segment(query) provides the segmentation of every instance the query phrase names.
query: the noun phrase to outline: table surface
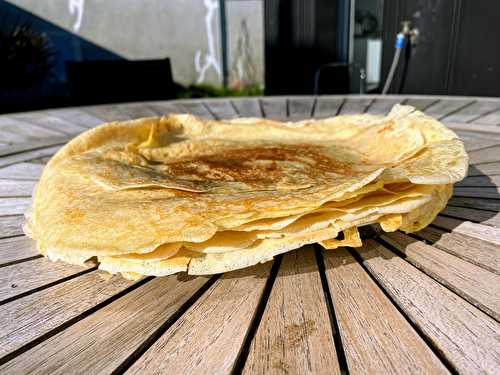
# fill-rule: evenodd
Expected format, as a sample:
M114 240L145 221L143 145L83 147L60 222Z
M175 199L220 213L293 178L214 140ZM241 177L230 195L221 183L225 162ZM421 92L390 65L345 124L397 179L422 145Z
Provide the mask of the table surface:
M397 96L326 96L322 97L273 97L151 102L58 109L0 116L0 373L228 373L416 373L499 373L500 361L500 98ZM161 115L171 112L188 112L208 119L258 115L283 121L361 112L383 114L399 102L409 104L443 121L462 137L471 161L468 177L457 185L448 206L427 229L408 235L398 232L368 240L363 248L325 251L310 245L257 266L210 277L171 276L159 278L148 277L134 283L115 276L108 281L100 271L48 261L36 253L33 242L22 234L23 214L44 164L63 144L77 134L106 121Z

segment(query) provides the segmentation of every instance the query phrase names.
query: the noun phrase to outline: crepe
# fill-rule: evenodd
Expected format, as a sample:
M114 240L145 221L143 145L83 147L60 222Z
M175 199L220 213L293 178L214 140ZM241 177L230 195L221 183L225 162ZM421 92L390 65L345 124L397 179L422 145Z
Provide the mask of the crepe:
M99 264L100 268L113 273L121 272L130 278L139 275L160 276L182 271L194 274L222 272L269 260L276 255L310 243L320 242L326 248L360 244L357 226L379 223L384 230L419 230L433 219L449 199L452 184L465 176L468 161L463 145L454 133L435 120L408 106L396 105L388 116L354 115L290 123L248 118L223 121L203 121L191 115L176 115L105 124L81 134L62 148L47 164L34 195L33 206L27 219L25 232L36 240L38 251L52 259L81 264L89 260ZM342 241L336 238L341 231L345 237Z

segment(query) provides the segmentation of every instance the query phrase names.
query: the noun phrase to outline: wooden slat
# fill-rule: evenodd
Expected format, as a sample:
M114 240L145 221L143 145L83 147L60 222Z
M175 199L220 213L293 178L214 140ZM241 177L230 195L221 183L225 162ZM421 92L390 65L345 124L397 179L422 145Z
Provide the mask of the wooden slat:
M16 215L12 216L3 216L5 217L0 216L0 238L15 236L23 234L22 227L23 222L24 223L25 219L23 215Z
M352 97L348 97L342 106L339 113L340 115L353 114L357 114L364 113L365 111L370 105L374 99L361 97L359 98Z
M414 236L418 237L447 252L490 271L500 275L500 246L483 240L458 233L447 233L446 231L433 227L428 227L414 234Z
M130 119L135 119L149 117L157 117L157 112L152 108L145 103L132 103L128 104L123 104L116 107L120 113L126 116Z
M4 216L24 214L24 213L31 203L31 197L23 197L19 198L15 198L0 198L0 216Z
M495 146L489 147L474 151L469 151L468 156L469 154L469 160L471 164L485 163L492 162L500 162L500 145ZM497 128L500 129L500 127Z
M7 266L2 268L0 274L0 301L7 299L46 285L59 280L82 272L86 270L84 267L72 265L61 262L52 262L44 258L38 258L32 260Z
M491 112L496 109L500 109L500 101L488 101L480 100L476 102L441 119L444 122L459 122L464 123L473 121L478 119L486 114Z
M257 331L252 341L248 357L245 363L243 373L255 374L280 373L320 373L328 369L329 374L340 374L331 327L315 256L313 248L309 246L284 255L280 269Z
M473 304L480 309L500 321L500 276L448 253L437 248L426 244L400 232L395 232L382 235L381 238L395 248L406 255L406 259L424 272L461 296Z
M497 136L500 132L500 127L495 126L476 124L451 123L446 123L447 127L455 131L467 131L477 133L491 134Z
M366 111L366 113L368 113L378 115L386 115L392 108L395 104L401 103L404 99L402 98L386 98L380 97L382 98L376 98L371 104Z
M21 237L16 237L0 239L0 265L3 265L39 255L37 251L35 246L35 242L31 239L25 236L19 236Z
M310 119L312 116L313 107L315 103L315 99L311 97L291 97L289 100L289 121L297 121Z
M424 112L428 115L440 119L449 116L453 113L457 112L466 108L474 103L474 100L464 99L458 99L453 100L441 100L437 102L426 108Z
M496 187L497 186L493 187L455 187L453 193L454 197L459 197L482 198L487 198L487 200L493 200L493 202L500 199L500 188ZM495 206L500 207L500 201L497 201ZM478 199L474 201L487 201L484 199Z
M500 175L500 162L493 162L491 163L487 163L474 165L470 165L469 168L468 172L468 176L477 176L486 175L490 176L495 175Z
M38 180L43 170L43 166L33 163L20 163L14 164L0 169L0 178L4 179L19 180Z
M126 112L120 110L120 106L112 104L110 105L99 105L86 107L86 111L92 115L102 120L103 122L120 121L130 120L132 118L130 114Z
M404 104L409 105L414 107L418 110L422 111L434 104L439 102L438 98L429 97L431 98L410 98L404 101Z
M330 97L326 96L326 97L319 96L316 103L315 110L313 116L316 118L323 118L332 117L337 115L345 100L344 98L334 97Z
M180 108L182 108L184 112L192 114L203 119L214 119L214 117L208 110L201 102L176 102Z
M214 115L215 118L220 120L225 119L229 119L234 118L239 116L228 100L207 100L203 102L208 108L210 112Z
M475 223L460 220L438 215L432 224L440 228L446 229L451 231L492 243L500 246L500 228L497 228Z
M47 128L21 121L7 115L2 115L0 118L0 138L3 141L18 143L29 141L38 140L49 137L57 137L62 135L64 133Z
M500 213L491 211L480 210L476 209L459 207L449 205L441 212L442 214L456 218L459 218L471 221L493 226L500 227Z
M143 374L149 369L153 368L160 373L180 374L203 373L210 374L221 373L229 373L233 367L251 322L268 277L272 263L268 262L257 266L232 272L226 273L153 344L132 366L127 373Z
M2 344L0 348L0 357L7 355L74 318L135 284L121 277L114 277L109 281L101 271L94 271L75 278L0 306L0 323L2 327L0 331L0 340ZM95 322L97 327L103 323L111 324L113 320L107 322Z
M500 346L498 342L498 336L500 332L500 324L463 299L385 248L372 240L368 240L364 247L356 249L363 259L365 265L400 308L428 339L459 373L493 373L500 367Z
M455 196L449 200L448 204L452 206L471 208L480 209L480 210L499 211L500 209L500 201L497 199L487 199L475 198Z
M357 374L366 373L395 374L420 372L425 373L447 373L446 369L404 318L370 278L357 261L344 249L337 249L333 251L324 251L324 256L326 271L326 275L332 298L335 312L350 373Z
M103 119L93 115L85 108L89 107L80 107L76 108L66 108L51 110L46 111L47 114L65 121L70 122L78 126L88 128L92 128L101 124L104 122Z
M206 278L173 275L168 277L156 278L150 281L87 317L2 366L0 372L13 373L25 373L34 372L56 374L64 374L77 371L86 374L109 374L123 362L151 335L163 324L206 282ZM88 306L78 307L81 311L96 304L98 298L102 300L113 294L112 288L101 282L102 296L95 297L91 294L94 287L89 278L80 286L88 290L83 290ZM60 302L65 309L59 318L69 318L73 313L66 308L78 304L77 292L78 284L70 285L72 299L64 297ZM114 287L115 293L128 285ZM31 322L35 320L26 312Z
M59 146L54 146L36 149L17 153L6 156L0 157L0 168L21 162L25 161L29 161L38 158L47 156L51 156L57 152L63 145L57 145Z
M288 116L287 103L287 99L279 97L269 97L267 98L263 98L259 100L260 104L261 104L264 117L274 120L282 121L286 121Z
M45 111L38 111L34 112L30 112L13 115L13 117L22 121L37 125L38 126L56 131L61 134L75 135L84 131L88 129L87 127L80 125L74 123L61 118L50 115Z
M155 114L157 116L161 116L170 114L175 113L183 113L186 111L177 103L176 103L168 101L155 101L153 102L148 102L147 105Z
M490 187L495 186L499 187L500 185L500 176L477 176L475 177L469 177L455 184L456 187Z
M35 185L37 181L29 180L12 180L4 179L0 178L0 197L8 197L31 196Z
M65 143L71 139L67 136L59 136L44 139L43 140L27 141L19 144L5 145L0 146L0 156L9 156L25 152L34 151L40 149L47 148L52 146L61 145Z
M492 125L500 125L500 111L495 111L493 112L488 114L477 119L473 120L473 123L479 124Z
M232 100L232 101L240 117L263 117L262 111L258 99L254 98L246 98L244 99L236 99Z
M475 139L477 140L467 140L463 141L464 143L465 148L467 152L470 152L493 146L498 145L500 144L500 141L496 139L489 139L481 140Z

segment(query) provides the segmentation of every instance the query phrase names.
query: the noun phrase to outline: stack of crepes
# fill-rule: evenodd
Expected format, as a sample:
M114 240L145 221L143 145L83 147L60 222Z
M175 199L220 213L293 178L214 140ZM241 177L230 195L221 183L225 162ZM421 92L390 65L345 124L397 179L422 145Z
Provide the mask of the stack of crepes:
M27 214L26 233L37 241L38 250L51 259L76 264L97 263L100 269L134 279L147 275L161 276L183 271L193 274L213 274L241 268L268 261L277 255L316 242L328 249L344 246L362 246L357 227L379 223L384 231L417 231L429 224L446 204L452 192L452 184L465 176L468 161L463 145L456 135L439 122L408 106L396 105L386 117L364 114L295 122L282 122L253 118L241 118L224 121L205 121L186 114L108 123L83 133L64 146L48 163L35 191L32 209Z

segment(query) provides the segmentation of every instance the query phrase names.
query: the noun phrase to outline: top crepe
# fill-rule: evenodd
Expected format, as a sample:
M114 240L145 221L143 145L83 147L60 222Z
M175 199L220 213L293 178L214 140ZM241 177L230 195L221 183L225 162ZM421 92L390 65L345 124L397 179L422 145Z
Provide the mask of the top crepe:
M467 168L467 157L462 144L454 133L437 121L410 107L396 105L388 116L355 115L290 123L248 118L223 121L203 121L191 115L176 115L105 124L81 134L66 145L51 159L44 171L35 193L32 211L28 214L27 233L38 241L38 248L43 253L63 253L78 256L110 256L149 253L166 243L201 243L210 239L218 232L230 230L258 220L298 216L313 211L327 202L341 202L363 194L363 187L402 183L429 185L453 183L463 178Z

